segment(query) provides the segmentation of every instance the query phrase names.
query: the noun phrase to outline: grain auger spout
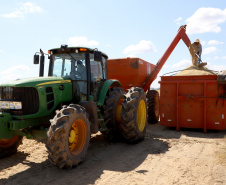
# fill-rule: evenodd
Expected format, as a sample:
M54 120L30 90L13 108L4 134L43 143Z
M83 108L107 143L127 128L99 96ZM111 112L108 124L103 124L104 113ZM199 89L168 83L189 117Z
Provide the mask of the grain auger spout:
M167 60L181 39L182 39L185 44L188 48L192 58L192 64L199 67L202 66L206 65L208 63L203 63L197 64L198 58L198 57L194 51L194 49L189 38L186 33L186 26L188 25L184 25L180 27L175 37L163 55L159 60L151 73L147 78L143 84L143 86L144 90L149 88L149 87L156 78L158 74Z

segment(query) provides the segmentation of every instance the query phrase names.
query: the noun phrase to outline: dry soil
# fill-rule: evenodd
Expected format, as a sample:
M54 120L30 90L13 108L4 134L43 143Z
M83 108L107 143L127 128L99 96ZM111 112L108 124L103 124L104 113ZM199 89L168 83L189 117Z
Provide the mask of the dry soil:
M147 133L144 141L135 145L130 145L123 142L111 143L105 141L102 135L98 134L92 137L85 161L78 166L70 170L62 170L52 164L48 159L44 141L39 141L24 139L17 154L0 160L0 184L29 184L33 185L38 184L65 184L69 185L84 184L97 184L101 185L112 184L134 185L149 184L209 184L226 184L226 131L209 131L205 134L200 130L183 130L178 132L174 129L163 127L158 124L153 125L148 125L147 129Z

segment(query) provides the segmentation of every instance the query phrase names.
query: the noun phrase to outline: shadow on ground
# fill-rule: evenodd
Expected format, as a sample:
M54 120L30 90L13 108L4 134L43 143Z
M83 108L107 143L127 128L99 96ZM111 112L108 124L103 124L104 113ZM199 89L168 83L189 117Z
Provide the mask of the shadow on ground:
M26 158L29 154L22 152L18 152L12 156L8 157L7 157L0 159L0 171L2 171L4 169L17 165L17 164L23 162L21 161L26 161ZM11 161L9 164L9 160ZM12 159L13 156L13 161Z
M160 139L153 138L149 130L150 126L148 126L147 136L146 134L145 140L140 143L133 145L127 144L122 142L114 143L110 143L104 140L103 135L98 135L91 139L90 145L87 154L86 159L83 163L76 167L72 169L68 170L62 170L57 167L53 166L47 158L43 163L25 162L30 167L24 171L23 171L11 176L7 179L0 180L0 184L57 184L94 184L97 179L103 174L105 170L121 172L126 172L134 170L142 164L149 155L166 153L169 149L169 144L166 142ZM24 161L26 156L22 158L18 159L18 155L16 155L9 157L11 161L14 157L16 162L12 162L11 166L15 165L18 162ZM138 173L143 173L147 172L147 169L143 169L135 171ZM5 166L0 163L0 169L4 169L10 166Z
M125 173L124 172L134 171L136 173L145 174L149 170L144 168L138 170L138 168L148 157L151 161L152 155L160 155L165 153L170 149L169 143L164 139L179 139L183 135L189 137L212 138L224 138L226 133L225 131L209 131L203 134L203 130L191 129L182 129L178 133L175 128L164 127L159 124L150 125L150 123L147 128L147 133L145 137L145 140L140 143L133 145L127 144L123 142L110 143L105 140L102 135L97 135L91 139L85 162L74 168L69 170L62 170L51 164L47 157L42 163L37 163L30 161L26 158L28 154L20 152L10 157L0 160L0 170L6 169L14 166L20 163L26 164L28 167L25 171L20 171L14 175L11 176L7 179L1 179L0 184L33 184L94 184L106 171L119 172Z

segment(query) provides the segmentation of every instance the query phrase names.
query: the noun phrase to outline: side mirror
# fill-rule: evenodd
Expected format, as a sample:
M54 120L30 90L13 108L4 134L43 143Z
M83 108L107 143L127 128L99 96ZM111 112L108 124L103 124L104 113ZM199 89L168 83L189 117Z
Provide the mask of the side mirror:
M34 64L39 64L39 55L36 55L35 53L34 58Z
M94 60L97 61L102 62L102 53L99 51L94 51Z

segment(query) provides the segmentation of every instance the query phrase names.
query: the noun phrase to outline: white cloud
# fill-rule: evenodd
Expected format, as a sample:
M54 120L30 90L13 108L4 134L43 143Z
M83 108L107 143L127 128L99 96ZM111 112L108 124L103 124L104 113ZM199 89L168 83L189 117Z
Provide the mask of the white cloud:
M172 68L186 68L188 66L192 65L192 61L190 60L185 59L181 60L181 61L177 63L172 65Z
M23 4L21 8L20 7L21 11L22 11L26 13L36 13L37 12L38 13L42 11L41 7L38 6L34 3L28 2L24 4Z
M222 10L218 8L208 8L202 7L204 8L199 8L192 16L187 19L186 18L187 28L187 33L190 34L202 33L211 32L217 33L221 31L221 27L219 25L220 23L224 23L226 20L226 9Z
M158 75L156 79L155 79L151 85L151 88L159 88L160 86L161 85L157 82L161 81L160 75Z
M29 67L25 65L17 65L12 67L11 67L5 70L0 72L0 82L9 81L15 80L17 79L22 78L23 75L22 75L24 72L29 70Z
M3 50L0 50L0 54L2 51Z
M175 20L174 21L175 23L180 24L181 24L182 18L180 17Z
M3 14L2 17L7 18L23 18L24 17L24 13L23 13L20 11L16 11L8 14Z
M172 66L168 64L164 64L163 67L163 68L167 68L166 69L171 67Z
M202 41L201 39L201 45L204 46L206 45L206 41Z
M99 44L98 42L94 40L90 40L90 42L86 37L82 36L84 37L70 37L68 41L68 44L72 46L98 46Z
M225 56L223 57L222 58L222 59L226 59L226 56Z
M205 48L203 51L203 55L213 53L217 51L217 48L213 46L211 47Z
M24 3L21 7L16 9L14 12L6 14L1 15L2 17L7 18L24 18L25 15L31 13L40 13L42 11L41 7L40 7L34 3L28 2L26 3Z
M11 67L5 70L0 72L0 74L4 75L5 74L17 72L30 70L29 69L29 67L25 65L17 65L12 67Z
M217 45L222 44L224 43L216 40L210 40L208 43L208 45Z
M123 53L126 54L130 55L134 55L140 53L156 52L157 51L155 45L150 41L141 40L138 44L134 45L130 45L124 49Z
M207 63L207 68L214 71L221 71L226 69L226 65L213 65L209 63Z

